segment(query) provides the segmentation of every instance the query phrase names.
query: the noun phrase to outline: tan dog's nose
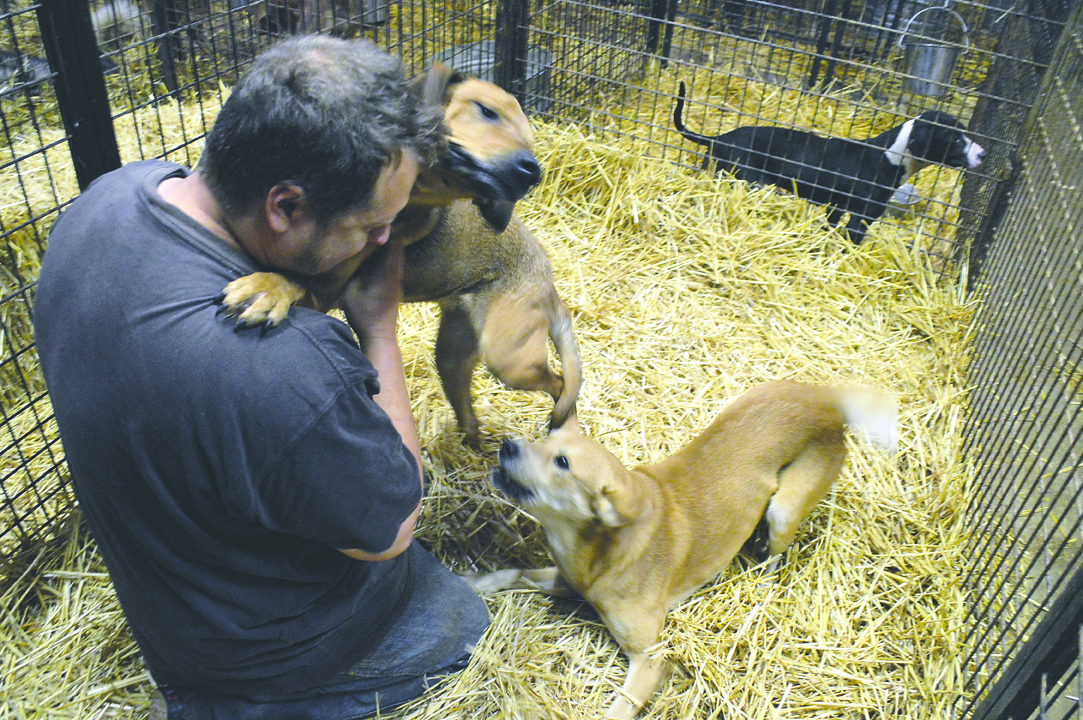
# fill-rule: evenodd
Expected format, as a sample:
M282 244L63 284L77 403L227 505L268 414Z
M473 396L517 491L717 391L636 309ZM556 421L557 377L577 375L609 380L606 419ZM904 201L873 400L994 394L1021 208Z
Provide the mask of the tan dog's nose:
M517 154L512 160L510 164L510 170L514 177L516 185L527 187L534 186L541 178L542 171L540 166L532 153L524 151Z
M496 489L512 501L518 503L531 503L534 498L534 491L519 480L517 467L524 453L522 444L517 440L505 438L502 442L499 454L499 464L491 472L490 479Z

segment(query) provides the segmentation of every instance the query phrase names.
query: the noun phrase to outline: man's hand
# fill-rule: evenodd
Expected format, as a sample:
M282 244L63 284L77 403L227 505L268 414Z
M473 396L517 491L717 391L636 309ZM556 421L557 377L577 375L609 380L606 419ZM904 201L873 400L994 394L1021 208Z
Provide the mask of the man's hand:
M368 353L370 343L374 341L395 341L399 306L403 296L404 245L396 242L384 245L362 264L348 281L343 289L340 301L348 322L358 336L363 350Z

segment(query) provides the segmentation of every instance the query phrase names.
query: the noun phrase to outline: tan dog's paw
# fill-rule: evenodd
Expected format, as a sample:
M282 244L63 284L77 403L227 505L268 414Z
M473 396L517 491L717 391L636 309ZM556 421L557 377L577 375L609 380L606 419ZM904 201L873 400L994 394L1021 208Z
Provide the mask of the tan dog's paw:
M277 273L257 272L237 279L229 283L217 301L228 316L236 318L237 326L243 328L263 325L265 329L277 326L284 320L291 305L298 303L307 293L302 286Z
M507 569L484 574L462 576L465 581L481 595L486 595L515 587L521 576L521 570Z
M658 688L668 671L668 664L663 658L653 656L648 652L629 652L629 670L625 681L604 716L605 720L632 720L642 708L651 694Z
M556 567L539 569L507 569L484 574L463 575L463 579L481 595L491 594L502 590L519 589L537 590L552 595L569 595L574 593L562 580Z

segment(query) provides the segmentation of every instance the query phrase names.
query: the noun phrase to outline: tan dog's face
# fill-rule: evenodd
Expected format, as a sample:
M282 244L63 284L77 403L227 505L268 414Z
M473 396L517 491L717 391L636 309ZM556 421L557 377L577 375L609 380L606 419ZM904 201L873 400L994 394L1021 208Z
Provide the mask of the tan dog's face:
M636 508L632 505L628 485L629 473L619 460L597 442L580 434L576 429L563 428L553 432L544 440L533 443L505 438L499 453L499 466L492 471L491 480L500 492L533 514L545 527L555 523L579 527L595 522L611 527L621 526L634 519Z
M450 145L469 152L474 162L484 166L498 167L508 163L511 158L526 160L524 153L529 154L535 140L533 132L519 103L513 96L491 83L473 77L454 86L445 113L445 123L448 131L447 138Z
M465 78L445 66L438 65L430 69L418 87L426 102L442 104L448 149L434 166L422 170L414 187L410 202L419 205L442 205L457 199L472 199L480 205L488 203L513 203L522 198L541 179L541 169L532 151L534 135L517 100L495 84L474 78Z

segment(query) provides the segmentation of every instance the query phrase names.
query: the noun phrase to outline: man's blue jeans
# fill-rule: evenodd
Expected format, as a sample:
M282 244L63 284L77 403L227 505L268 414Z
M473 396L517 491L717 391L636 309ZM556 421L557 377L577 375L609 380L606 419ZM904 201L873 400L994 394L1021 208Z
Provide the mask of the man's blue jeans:
M421 695L441 677L465 668L472 650L490 622L485 604L471 587L435 559L415 541L407 551L412 554L415 576L414 592L402 615L376 648L347 672L330 679L327 684L299 696L261 701L164 687L160 689L165 698L169 720L349 720L366 717L402 704Z

